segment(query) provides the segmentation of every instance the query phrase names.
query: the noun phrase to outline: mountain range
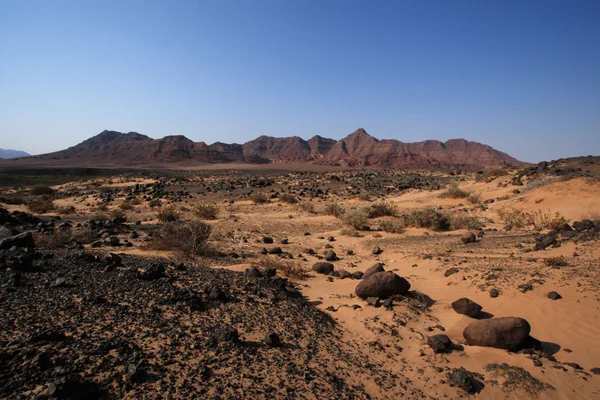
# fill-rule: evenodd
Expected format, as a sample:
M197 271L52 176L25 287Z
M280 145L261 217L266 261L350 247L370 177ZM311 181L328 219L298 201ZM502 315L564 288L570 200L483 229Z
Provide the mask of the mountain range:
M18 150L4 149L0 149L0 159L4 159L15 158L31 156L27 152Z
M203 142L195 142L183 136L167 136L157 140L135 132L123 133L105 130L101 133L65 150L27 158L31 160L48 161L60 160L64 163L98 165L129 166L174 164L181 165L236 163L264 164L273 163L307 163L336 166L390 168L412 167L425 168L461 168L474 170L495 166L515 166L523 163L487 145L461 139L452 139L445 142L434 140L410 143L387 139L380 140L370 135L362 128L339 140L315 136L308 140L295 136L282 138L262 136L243 144L230 144L218 142L209 145Z

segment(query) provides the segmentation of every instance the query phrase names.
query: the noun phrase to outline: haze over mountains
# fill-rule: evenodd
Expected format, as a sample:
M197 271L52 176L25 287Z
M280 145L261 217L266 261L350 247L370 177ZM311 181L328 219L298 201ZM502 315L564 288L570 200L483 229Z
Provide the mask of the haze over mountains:
M167 136L161 139L154 139L135 132L123 133L107 130L77 145L61 151L27 158L22 161L31 160L66 163L96 165L131 166L175 164L185 166L200 164L244 163L258 164L277 163L307 163L336 166L359 167L398 168L404 167L480 169L495 166L508 166L522 164L518 160L487 145L461 139L452 139L445 142L434 140L411 143L388 139L376 139L361 128L340 140L336 140L315 136L308 140L295 136L281 138L262 136L243 144L230 144L218 142L209 145L203 142L195 142L183 136Z
M25 157L30 156L30 154L24 151L19 150L5 149L1 149L0 147L0 159L16 158L21 157Z

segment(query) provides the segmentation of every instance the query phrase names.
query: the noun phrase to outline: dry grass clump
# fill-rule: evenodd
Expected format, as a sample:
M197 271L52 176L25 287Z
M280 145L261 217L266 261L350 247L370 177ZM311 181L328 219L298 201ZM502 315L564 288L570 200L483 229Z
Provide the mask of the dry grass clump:
M307 270L303 268L300 264L292 260L285 259L276 257L263 256L253 264L259 268L266 269L274 269L279 272L285 276L291 278L300 279L304 279L310 276Z
M193 256L205 254L208 248L208 241L212 229L211 225L199 220L187 221L166 222L153 236L153 240L148 247L158 250L167 250L176 251L186 256Z
M47 185L35 185L37 186L33 186L30 190L30 194L35 195L33 196L47 195L51 195L55 193L56 192L54 189Z
M456 183L452 183L444 192L439 195L440 198L450 198L454 199L461 198L467 198L469 195L469 193L460 189Z
M143 202L139 199L140 198L135 197L129 201L130 204L134 206L139 205Z
M63 215L70 215L75 213L76 211L75 207L71 205L72 206L67 206L61 207L57 209L57 213Z
M540 231L545 229L556 230L560 229L569 223L569 220L562 216L557 210L554 214L549 210L545 211L541 210L534 211L527 214L528 221L530 225L532 225L535 230Z
M298 202L297 198L293 195L288 193L284 193L278 196L280 202L286 203L289 204L295 204Z
M502 208L498 210L498 214L501 220L507 224L512 225L513 228L520 229L524 228L528 224L528 220L527 213L522 210L517 209L513 208Z
M387 216L393 216L391 217L397 216L398 210L396 204L388 202L384 202L382 203L378 203L372 205L369 211L369 218L375 218Z
M500 168L492 168L485 171L485 177L488 178L494 179L503 176L508 175L508 171L506 169Z
M132 201L123 201L119 206L120 209L124 211L129 211L133 209L134 207Z
M162 222L165 223L176 222L180 220L181 218L181 214L172 206L168 206L170 207L165 207L160 210L156 215L157 219Z
M210 204L200 204L195 206L192 211L194 215L198 218L208 220L213 220L217 219L220 209L219 205L212 203Z
M108 220L108 215L104 213L100 212L95 214L91 217L92 220L97 221L103 222L107 220Z
M360 200L365 201L370 201L371 199L371 194L367 193L369 192L363 192L365 193L360 193L357 198Z
M369 227L369 208L364 208L359 210L350 212L346 212L341 219L345 224L351 227L356 230L363 230L367 227Z
M258 192L254 192L250 197L251 200L256 204L263 204L268 203L269 200L267 196L262 193Z
M569 266L568 262L565 257L561 255L561 256L557 257L553 257L547 258L544 261L545 265L553 267Z
M462 212L464 213L453 214L450 218L450 229L453 230L462 229L477 230L482 229L483 225L480 221L478 216L471 214Z
M66 247L73 239L72 232L69 230L56 230L50 234L46 235L41 235L38 237L36 237L36 247L44 249L58 249Z
M435 231L448 231L451 227L451 220L449 216L431 207L418 210L413 210L411 213L404 217L407 225L431 229Z
M36 198L32 199L28 202L27 206L30 211L34 213L43 214L53 210L55 208L52 200L46 197Z
M118 209L115 209L110 212L110 218L115 219L125 219L125 214L122 210Z
M340 218L344 215L345 211L343 207L336 203L327 203L325 206L323 213L326 215L336 216L334 217Z
M310 201L303 201L298 204L298 208L302 211L307 212L311 214L316 214L316 208L314 204Z
M379 229L386 232L399 234L404 232L405 228L405 222L401 219L384 219L379 222Z
M359 231L350 227L345 227L340 230L340 234L343 236L356 237L361 237L361 235Z
M475 193L472 193L468 195L466 199L472 204L474 205L478 205L482 204L482 194L479 192Z

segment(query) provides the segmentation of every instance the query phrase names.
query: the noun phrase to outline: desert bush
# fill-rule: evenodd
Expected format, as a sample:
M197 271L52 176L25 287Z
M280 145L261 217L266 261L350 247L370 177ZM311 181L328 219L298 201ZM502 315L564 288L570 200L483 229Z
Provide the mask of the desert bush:
M96 207L97 211L101 212L105 212L108 211L108 207L107 204L103 203L101 203Z
M340 234L343 236L356 237L361 237L361 235L359 231L350 227L345 227L340 230Z
M325 206L324 211L323 211L325 215L329 215L334 216L338 218L341 218L345 212L345 210L339 204L335 203L327 203Z
M57 249L66 247L72 240L72 234L70 230L56 230L48 235L40 235L37 237L35 242L37 247L44 249Z
M3 198L3 199L6 204L13 205L21 205L26 204L26 201L24 197L21 193L15 193L7 196Z
M198 218L208 220L213 220L217 219L220 209L219 205L212 203L210 204L199 204L194 207L192 211L194 215Z
M102 212L101 212L94 214L91 218L92 220L97 221L103 222L107 220L108 220L108 215Z
M464 213L453 214L450 218L450 229L453 230L462 229L477 230L481 229L483 225L477 216L468 213Z
M558 257L554 257L546 258L543 262L548 266L554 267L569 266L568 262L564 256L560 256Z
M456 183L452 183L445 191L441 193L439 197L442 198L450 198L454 199L461 198L465 198L469 196L469 193L460 189Z
M365 193L360 193L357 198L360 200L365 201L370 201L371 199L371 195L367 192L363 192Z
M303 201L298 204L298 208L302 211L307 212L312 214L316 214L316 211L315 204L310 201Z
M55 193L54 189L47 185L36 185L31 188L30 191L31 194L36 196L43 195L51 195Z
M161 203L160 199L153 199L149 201L148 204L151 207L160 207L162 203Z
M379 229L386 232L393 233L403 233L405 228L405 224L403 220L399 219L384 219L380 221L379 222Z
M520 229L524 228L528 223L528 218L527 214L522 210L517 209L513 208L502 208L498 210L498 214L501 220L507 224L512 225L513 228Z
M268 202L269 201L267 196L262 193L258 192L253 192L250 198L256 204L263 204Z
M482 194L479 192L475 193L472 193L467 196L467 202L468 200L471 204L476 205L482 204Z
M263 269L274 269L280 272L285 276L291 278L300 279L304 279L310 276L307 270L303 268L300 264L292 260L285 259L277 257L264 256L255 262L255 266L259 267Z
M128 211L133 209L134 206L131 201L123 201L119 206L120 209L124 211Z
M133 206L140 205L142 202L139 198L135 197L128 202Z
M369 208L364 208L359 210L350 212L346 212L341 218L344 223L357 230L362 230L369 225Z
M291 204L295 204L298 202L297 198L293 195L288 193L284 193L280 195L279 196L279 201L284 203Z
M72 206L67 206L61 207L57 209L57 213L63 215L70 215L75 213L76 211L75 207L71 205Z
M387 216L397 216L398 210L396 204L388 202L384 202L382 203L378 203L372 205L369 211L369 218L375 218Z
M114 219L115 218L120 219L125 218L125 214L122 210L118 209L115 209L110 212L110 218Z
M499 177L502 176L508 175L508 171L502 168L492 168L485 171L485 177L494 179Z
M51 199L44 197L36 198L30 200L27 205L28 208L31 212L41 214L46 213L54 209L54 205Z
M558 211L553 214L550 210L545 211L539 210L527 213L527 218L530 225L532 225L535 230L540 231L544 229L556 230L561 228L569 223L569 220L564 217Z
M176 251L187 256L192 256L205 254L208 248L208 240L212 229L211 225L199 220L191 221L178 221L165 223L158 231L153 234L153 240L150 246L155 249Z
M428 228L437 231L446 231L450 229L451 225L450 217L432 207L418 210L413 210L406 218L407 225L410 225L423 228Z
M175 222L179 221L181 218L181 214L172 206L168 206L170 207L165 207L160 210L156 215L157 219L162 222L164 223Z

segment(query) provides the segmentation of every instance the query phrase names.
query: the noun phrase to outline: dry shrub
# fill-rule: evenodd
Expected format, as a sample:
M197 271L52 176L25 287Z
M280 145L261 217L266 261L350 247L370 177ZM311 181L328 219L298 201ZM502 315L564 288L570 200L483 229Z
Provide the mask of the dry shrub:
M364 201L370 201L371 199L371 195L367 192L366 192L358 195L358 199Z
M306 212L313 214L316 214L316 209L314 203L313 203L310 201L303 201L298 204L298 208L303 211Z
M485 177L494 179L498 177L508 175L508 171L502 168L491 168L485 172Z
M300 279L304 279L310 276L307 270L303 268L300 264L292 260L284 259L278 257L274 257L264 256L254 263L254 265L263 269L274 269L278 271L287 277L291 278Z
M63 248L73 240L72 233L70 230L55 230L54 232L48 235L41 235L37 237L35 242L37 247L44 249L58 249Z
M284 193L280 195L279 196L279 201L284 203L291 204L295 204L298 202L297 198L293 195L288 193Z
M104 213L97 213L93 215L91 219L95 221L98 221L103 222L107 220L108 220L108 215Z
M335 203L327 203L325 206L324 210L324 214L327 215L336 216L334 217L340 218L344 215L345 211L339 204Z
M256 204L264 204L268 202L269 200L267 196L262 193L258 192L253 192L250 198Z
M3 200L6 204L13 205L21 205L26 204L26 201L24 196L20 193L13 193L3 198Z
M563 216L557 210L554 214L549 210L545 211L541 210L534 211L527 214L529 224L533 226L535 230L540 231L544 229L556 230L561 228L568 224L570 221Z
M384 219L379 222L379 229L386 232L399 234L404 232L405 228L405 222L401 219Z
M361 233L356 230L350 227L345 227L340 230L340 234L343 236L356 237L361 237Z
M468 200L471 204L476 205L482 204L482 194L479 192L475 193L472 193L467 196L467 202Z
M176 222L180 220L181 218L181 214L172 206L168 206L170 207L165 207L160 210L156 215L157 219L162 222L165 223Z
M30 189L30 194L35 195L33 196L46 195L51 195L55 193L55 190L49 186L45 185L36 185Z
M450 198L454 199L461 198L467 198L469 195L469 193L460 189L456 183L452 183L444 192L440 194L439 198Z
M478 216L467 213L459 213L451 216L450 219L451 230L463 229L476 230L481 229L483 225L480 221Z
M498 210L498 214L501 220L507 224L511 224L513 228L520 229L524 228L528 223L528 218L527 213L522 210L517 209L513 208L502 208Z
M71 205L72 206L69 206L61 207L57 209L57 213L63 215L70 215L75 213L76 211L75 207Z
M27 205L28 208L31 212L41 214L46 213L54 209L54 205L51 199L44 197L36 198L30 200Z
M133 206L132 201L123 201L119 206L120 209L124 211L128 211L133 209L134 205Z
M192 256L205 254L208 248L207 243L212 229L211 225L199 220L187 221L166 222L153 236L153 240L150 247L159 250L167 250L176 251L186 256Z
M343 222L351 227L356 230L362 230L369 226L369 208L364 208L359 210L350 212L346 212L341 218Z
M369 211L369 218L375 218L387 216L393 216L391 217L397 216L398 210L396 204L388 202L378 203L372 205Z
M564 256L561 256L557 257L553 257L547 258L543 261L547 266L556 267L567 266L569 265L565 257Z
M151 207L160 207L162 203L161 203L160 199L153 199L149 201L148 204Z
M414 210L409 214L405 218L407 225L431 229L435 231L448 231L451 227L451 221L449 216L431 207L421 209L419 210Z
M130 204L134 206L136 205L140 205L142 202L139 198L135 197L129 201Z
M210 204L200 204L195 206L192 211L194 215L198 218L208 220L213 220L217 219L220 209L219 205L212 203Z
M125 218L125 213L121 210L119 209L115 209L110 212L110 218L115 219L121 219Z

